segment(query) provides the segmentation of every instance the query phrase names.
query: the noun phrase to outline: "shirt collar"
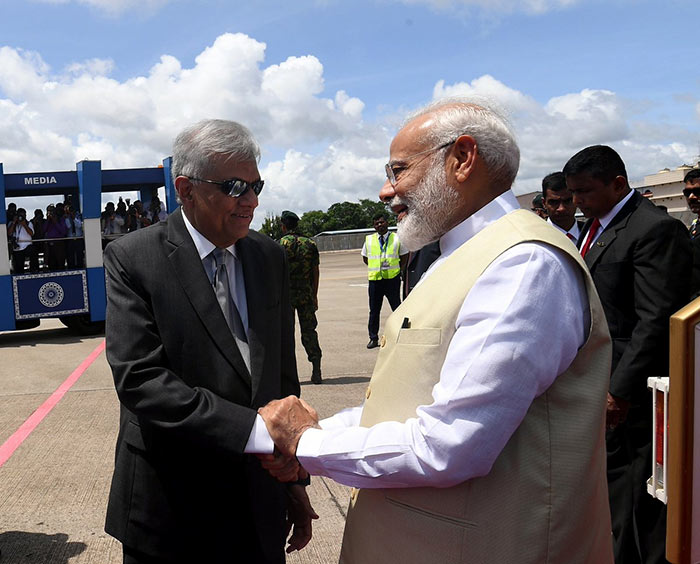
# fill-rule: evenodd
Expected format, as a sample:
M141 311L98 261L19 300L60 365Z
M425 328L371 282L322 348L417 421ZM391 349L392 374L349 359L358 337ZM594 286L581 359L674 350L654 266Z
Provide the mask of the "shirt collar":
M619 202L605 215L599 218L599 221L603 230L607 228L607 227L627 202L632 197L636 190L630 189L629 193Z
M578 223L575 219L572 227L568 230L566 230L556 224L548 217L546 221L551 225L565 234L570 234L577 239L580 233L579 226L578 228Z
M467 241L490 224L499 219L507 214L520 208L516 198L512 191L508 190L490 202L485 206L460 223L442 236L439 243L441 252L441 258L448 256Z
M183 210L182 214L187 230L191 237L194 243L200 258L203 261L217 247L207 239L192 225ZM236 258L235 244L227 247L227 250Z

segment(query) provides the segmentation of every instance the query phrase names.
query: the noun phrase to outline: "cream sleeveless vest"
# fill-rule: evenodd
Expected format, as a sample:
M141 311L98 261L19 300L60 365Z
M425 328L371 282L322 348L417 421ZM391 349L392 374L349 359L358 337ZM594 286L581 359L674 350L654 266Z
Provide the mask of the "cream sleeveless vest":
M569 368L543 394L534 400L523 420L495 462L489 474L449 488L365 489L353 491L345 529L341 558L342 564L584 564L612 564L612 541L605 468L604 417L610 369L611 351L606 321L588 270L570 240L530 212L520 209L492 223L459 248L420 284L387 321L381 348L368 391L360 425L369 426L382 421L402 421L415 416L416 406L432 403L431 391L436 382L455 328L456 317L472 285L494 259L519 242L540 242L557 248L571 257L583 274L590 303L591 326L588 338ZM400 327L405 317L410 318L410 328ZM517 382L517 372L507 376Z

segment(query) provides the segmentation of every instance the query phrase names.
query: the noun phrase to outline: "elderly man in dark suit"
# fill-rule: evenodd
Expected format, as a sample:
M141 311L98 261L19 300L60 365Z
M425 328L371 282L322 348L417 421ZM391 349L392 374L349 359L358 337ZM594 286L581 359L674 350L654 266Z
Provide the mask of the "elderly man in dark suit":
M665 562L665 505L646 494L645 482L651 474L652 454L651 450L652 430L651 396L646 383L648 377L668 375L669 317L689 300L692 260L690 240L683 224L669 216L629 186L624 163L614 150L606 146L593 146L582 150L569 160L563 170L575 203L588 219L579 241L581 252L590 270L605 312L613 344L612 368L607 407L607 468L616 564Z
M287 518L294 527L287 551L303 548L310 538L313 513L301 479L289 488L274 480L245 449L263 423L255 410L273 399L300 394L294 351L293 319L289 300L287 267L284 250L271 239L248 229L263 185L258 170L259 149L248 129L233 121L207 120L185 129L174 142L172 172L181 207L165 220L113 242L104 253L108 292L107 327L107 352L121 406L120 428L116 448L116 460L105 529L124 544L124 563L283 563ZM289 466L290 478L298 475L296 461L280 461Z

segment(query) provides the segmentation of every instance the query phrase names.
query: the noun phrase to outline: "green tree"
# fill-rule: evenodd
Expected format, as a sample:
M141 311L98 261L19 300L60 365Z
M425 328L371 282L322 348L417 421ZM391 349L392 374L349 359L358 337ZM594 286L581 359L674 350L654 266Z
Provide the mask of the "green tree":
M298 231L303 235L311 237L316 235L321 232L326 230L327 214L320 210L312 210L304 213L301 217L298 226Z
M281 217L278 215L269 212L266 216L261 228L260 232L269 236L275 240L279 241L282 236L282 230Z
M327 213L328 219L326 229L335 230L354 229L366 227L363 213L360 204L349 202L341 202L330 205Z
M385 204L379 201L364 199L360 199L360 207L362 211L364 219L364 224L362 227L373 227L373 219L377 214L382 213L384 214L390 226L396 225L396 217L388 208Z
M306 212L301 215L297 230L299 234L312 237L324 231L371 228L373 224L373 217L379 213L384 213L390 226L397 224L394 214L381 202L368 199L361 199L359 203L351 202L340 202L332 204L326 212L319 210L314 210ZM281 230L280 217L269 213L263 224L261 231L276 239L281 238Z

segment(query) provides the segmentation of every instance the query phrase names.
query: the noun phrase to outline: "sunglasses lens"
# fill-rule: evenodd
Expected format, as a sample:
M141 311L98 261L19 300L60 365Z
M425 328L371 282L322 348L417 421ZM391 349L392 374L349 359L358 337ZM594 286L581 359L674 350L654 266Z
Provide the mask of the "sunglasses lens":
M251 183L238 179L232 179L224 182L221 186L222 191L229 196L236 198L242 196L248 189L252 189L255 194L259 195L262 190L265 181L259 180Z
M228 192L230 196L234 197L238 197L244 193L248 187L248 183L241 180L234 179L234 180L227 181L228 187L229 188Z

